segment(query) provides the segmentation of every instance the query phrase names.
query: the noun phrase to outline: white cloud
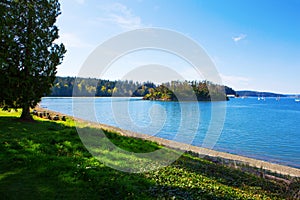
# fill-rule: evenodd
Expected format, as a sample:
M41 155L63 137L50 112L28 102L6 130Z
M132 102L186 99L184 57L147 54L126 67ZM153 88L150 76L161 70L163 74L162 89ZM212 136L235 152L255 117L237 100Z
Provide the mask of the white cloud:
M232 38L234 42L238 42L246 38L248 36L245 34L241 34L238 36L232 37Z
M126 6L120 3L114 3L108 6L101 6L101 10L103 10L105 16L98 18L99 21L106 22L110 22L122 28L127 30L130 29L134 29L142 27L141 17L134 15L130 9Z
M228 75L220 74L220 75L222 79L223 84L229 86L229 87L233 87L235 89L242 89L248 86L249 86L249 81L250 83L251 79L247 77L239 76Z
M56 41L55 42L59 43L63 42L66 47L83 48L90 48L94 46L83 41L76 35L72 33L61 33L60 38Z

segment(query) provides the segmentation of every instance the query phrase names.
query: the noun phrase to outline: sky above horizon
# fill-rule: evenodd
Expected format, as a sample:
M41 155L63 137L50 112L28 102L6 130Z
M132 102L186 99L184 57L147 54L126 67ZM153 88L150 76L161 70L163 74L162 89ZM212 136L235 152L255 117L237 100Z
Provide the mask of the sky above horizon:
M61 0L62 13L59 17L57 24L60 30L60 37L59 41L65 44L67 51L62 65L58 66L58 76L77 76L80 69L85 61L95 48L116 35L135 29L156 27L171 30L182 34L193 40L203 48L214 63L224 84L236 90L251 90L275 92L287 94L300 94L300 20L300 1L296 0L277 1L269 0L260 1L256 0L229 0L222 2L215 0L204 1L200 0L122 0L118 1L100 0ZM143 51L134 53L116 61L102 78L113 80L120 79L135 66L140 66L151 64L176 65L177 72L188 79L196 79L200 76L195 76L186 62L182 61L176 56L160 52Z

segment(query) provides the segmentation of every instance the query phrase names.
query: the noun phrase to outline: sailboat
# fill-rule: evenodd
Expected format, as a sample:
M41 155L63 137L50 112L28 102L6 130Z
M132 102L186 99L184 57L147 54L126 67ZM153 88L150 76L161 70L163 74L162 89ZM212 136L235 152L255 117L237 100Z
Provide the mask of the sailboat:
M261 99L260 95L259 94L257 100L260 101Z
M266 100L264 96L260 96L262 97L258 96L258 101L262 100L265 101Z
M295 102L300 102L300 98L297 96L296 95Z

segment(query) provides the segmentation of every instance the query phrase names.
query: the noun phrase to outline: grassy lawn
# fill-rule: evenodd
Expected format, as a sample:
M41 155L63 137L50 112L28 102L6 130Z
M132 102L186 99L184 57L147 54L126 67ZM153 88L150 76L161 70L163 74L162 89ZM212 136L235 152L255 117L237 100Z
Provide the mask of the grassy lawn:
M288 188L282 183L264 179L250 174L186 154L183 155L171 165L151 172L138 174L121 172L108 167L97 160L86 150L79 137L71 120L55 122L37 118L35 122L21 122L17 118L21 113L0 111L0 199L164 199L278 199L291 198L296 194L299 183ZM105 133L120 148L136 152L148 152L160 148L157 144L136 139L124 137L114 133Z

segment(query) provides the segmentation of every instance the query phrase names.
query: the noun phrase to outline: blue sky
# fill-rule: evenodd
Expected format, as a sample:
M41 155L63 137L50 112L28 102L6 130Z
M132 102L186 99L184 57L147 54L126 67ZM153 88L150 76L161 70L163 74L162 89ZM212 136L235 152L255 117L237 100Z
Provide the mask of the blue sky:
M92 51L102 43L110 38L126 31L133 30L137 28L154 27L164 28L176 31L183 34L197 42L207 53L214 62L224 84L239 90L244 89L285 93L300 93L300 1L296 0L242 0L228 0L224 1L214 0L185 0L133 0L129 1L83 0L61 0L62 15L58 18L58 24L60 31L60 41L66 45L68 51L65 57L63 64L58 67L58 76L77 76L82 65ZM114 63L120 67L115 67L102 78L117 79L122 78L122 74L129 70L133 63L147 64L152 61L158 62L168 65L177 64L178 72L191 79L195 77L184 63L175 58L156 52L144 52L144 55L129 57Z

